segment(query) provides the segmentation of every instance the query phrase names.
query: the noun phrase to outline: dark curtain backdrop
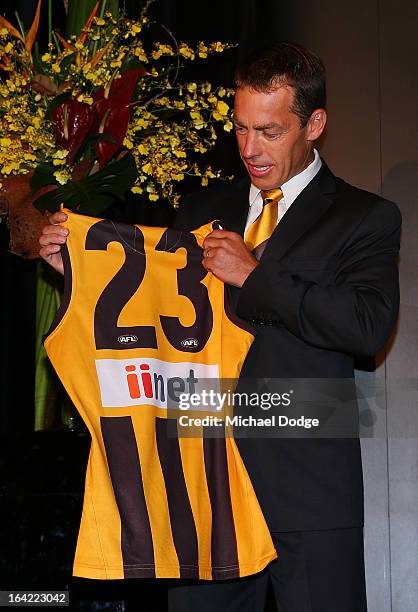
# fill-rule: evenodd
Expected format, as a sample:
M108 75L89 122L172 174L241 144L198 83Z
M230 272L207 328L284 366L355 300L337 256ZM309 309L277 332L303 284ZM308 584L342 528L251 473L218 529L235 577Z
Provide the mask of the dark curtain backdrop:
M0 226L0 285L1 289L0 312L1 337L0 350L0 435L33 430L34 356L35 277L35 263L24 261L8 252L8 239L6 226L3 222ZM276 13L285 4L266 0L213 0L209 2L191 2L187 0L156 0L150 11L157 23L162 24L172 32L176 39L192 43L201 40L212 41L219 40L237 43L238 47L210 61L203 61L191 66L185 74L192 79L208 79L215 83L231 86L234 68L238 60L253 47L271 39L275 27L274 21L281 16ZM226 133L209 160L216 166L224 168L226 173L236 175L242 172L235 146L234 137ZM37 2L33 0L0 0L0 13L15 24L15 10L19 14L26 27L30 26ZM54 27L63 28L65 16L62 2L54 0ZM125 0L125 11L132 17L137 16L142 3L137 0ZM43 1L42 8L40 36L41 41L46 39L47 3ZM153 215L153 224L164 224L165 215ZM186 192L190 187L184 184L183 188Z

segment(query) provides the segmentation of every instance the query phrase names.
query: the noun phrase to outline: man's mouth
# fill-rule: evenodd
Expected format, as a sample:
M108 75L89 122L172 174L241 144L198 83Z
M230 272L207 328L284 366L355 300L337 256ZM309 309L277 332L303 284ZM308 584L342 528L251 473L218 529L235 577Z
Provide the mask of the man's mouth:
M266 175L270 172L273 167L272 165L255 165L247 162L247 166L250 173L252 175L256 177L262 177Z

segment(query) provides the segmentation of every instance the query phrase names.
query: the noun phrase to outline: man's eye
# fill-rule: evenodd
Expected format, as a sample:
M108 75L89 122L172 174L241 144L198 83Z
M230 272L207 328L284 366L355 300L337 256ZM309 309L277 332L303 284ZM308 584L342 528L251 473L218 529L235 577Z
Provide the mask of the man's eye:
M241 134L245 133L246 129L245 128L241 126L235 125L234 128L235 128L235 132Z
M279 137L280 135L279 133L273 132L265 132L264 135L267 139L269 139L273 140Z

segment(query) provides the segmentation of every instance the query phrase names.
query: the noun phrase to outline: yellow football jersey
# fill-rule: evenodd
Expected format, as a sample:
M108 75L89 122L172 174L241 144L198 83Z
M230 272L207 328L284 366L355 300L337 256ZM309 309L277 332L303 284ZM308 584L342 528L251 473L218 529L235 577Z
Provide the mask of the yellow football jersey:
M196 437L179 436L178 423L180 395L200 392L207 384L237 377L253 338L249 329L228 311L222 282L202 267L202 242L212 229L211 223L193 232L130 225L88 217L64 210L69 215L65 225L69 230L67 246L62 249L65 272L65 289L61 307L45 341L45 348L56 371L89 430L92 441L86 476L83 511L74 564L74 575L93 579L154 578L230 579L260 572L277 554L248 475L232 436L212 437L204 426ZM192 414L202 414L197 407Z

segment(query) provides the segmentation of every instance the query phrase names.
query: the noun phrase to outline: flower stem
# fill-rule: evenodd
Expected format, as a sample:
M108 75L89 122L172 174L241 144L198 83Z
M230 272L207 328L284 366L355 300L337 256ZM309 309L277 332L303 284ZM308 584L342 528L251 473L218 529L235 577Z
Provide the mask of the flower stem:
M102 5L100 9L100 12L99 17L102 18L103 18L104 15L107 2L107 0L103 0Z
M21 32L23 39L24 37L24 40L26 35L24 26L17 11L15 11L15 16Z
M103 0L100 10L99 14L99 18L103 18L105 11L107 0ZM96 40L93 45L92 55L92 59L96 55L98 48L98 41Z
M52 0L48 0L48 39L50 45L52 42Z

